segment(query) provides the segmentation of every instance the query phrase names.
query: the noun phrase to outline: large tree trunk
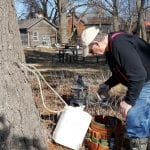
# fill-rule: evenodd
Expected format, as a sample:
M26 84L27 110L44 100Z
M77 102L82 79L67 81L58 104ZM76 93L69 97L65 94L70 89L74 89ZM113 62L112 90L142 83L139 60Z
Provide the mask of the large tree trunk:
M25 62L24 57L23 51L21 46L21 42L18 29L17 18L15 12L14 4L13 0L1 0L0 3L0 62L0 119L0 150L43 150L47 149L46 136L45 132L43 132L44 128L41 127L40 119L32 97L32 91L23 71L20 68L19 64Z
M60 40L61 44L65 44L68 43L67 27L67 12L66 7L67 3L66 0L58 0L59 14L60 25L59 26Z

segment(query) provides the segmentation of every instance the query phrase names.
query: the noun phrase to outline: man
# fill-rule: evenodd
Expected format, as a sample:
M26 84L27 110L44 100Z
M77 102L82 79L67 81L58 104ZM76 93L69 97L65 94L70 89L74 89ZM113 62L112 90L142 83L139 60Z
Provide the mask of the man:
M147 144L147 137L149 136L150 128L150 45L143 40L136 36L122 32L118 32L110 33L101 37L100 37L99 33L99 29L95 27L89 27L83 31L82 36L82 41L84 52L84 57L89 53L96 55L105 55L109 66L112 73L112 75L106 82L99 86L98 91L99 95L103 95L107 94L108 90L119 83L121 83L127 87L127 91L126 95L120 104L120 111L122 116L126 118L126 136L130 144L130 150L146 150Z

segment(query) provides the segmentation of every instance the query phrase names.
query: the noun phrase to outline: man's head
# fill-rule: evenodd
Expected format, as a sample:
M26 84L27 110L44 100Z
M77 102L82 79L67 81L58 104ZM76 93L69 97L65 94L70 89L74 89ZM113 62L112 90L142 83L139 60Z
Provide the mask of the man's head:
M83 31L81 36L83 49L83 56L85 57L90 53L98 55L102 55L104 52L107 46L108 40L107 42L106 35L107 34L100 34L100 32L99 28L94 26L95 27L91 27L87 28Z

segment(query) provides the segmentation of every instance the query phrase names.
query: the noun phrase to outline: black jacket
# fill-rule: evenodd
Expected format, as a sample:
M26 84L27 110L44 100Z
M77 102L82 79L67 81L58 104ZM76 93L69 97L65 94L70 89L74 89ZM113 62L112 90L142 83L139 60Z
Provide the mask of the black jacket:
M129 34L125 33L118 35L112 39L111 38L114 33L110 33L108 37L109 42L109 50L106 54L106 58L111 71L112 71L112 76L105 82L110 88L114 86L119 83L121 83L126 86L127 86L128 90L126 94L125 101L129 104L133 106L135 102L139 95L144 83L149 80L150 80L150 44L147 43L143 40L136 36Z

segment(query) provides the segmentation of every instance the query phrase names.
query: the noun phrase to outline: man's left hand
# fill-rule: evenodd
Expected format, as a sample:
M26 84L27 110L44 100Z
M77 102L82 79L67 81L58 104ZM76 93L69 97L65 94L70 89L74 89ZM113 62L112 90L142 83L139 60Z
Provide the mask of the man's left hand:
M123 100L120 104L119 108L120 112L121 113L123 118L126 118L127 114L127 113L129 110L129 108L130 110L132 106L127 103L124 101Z

